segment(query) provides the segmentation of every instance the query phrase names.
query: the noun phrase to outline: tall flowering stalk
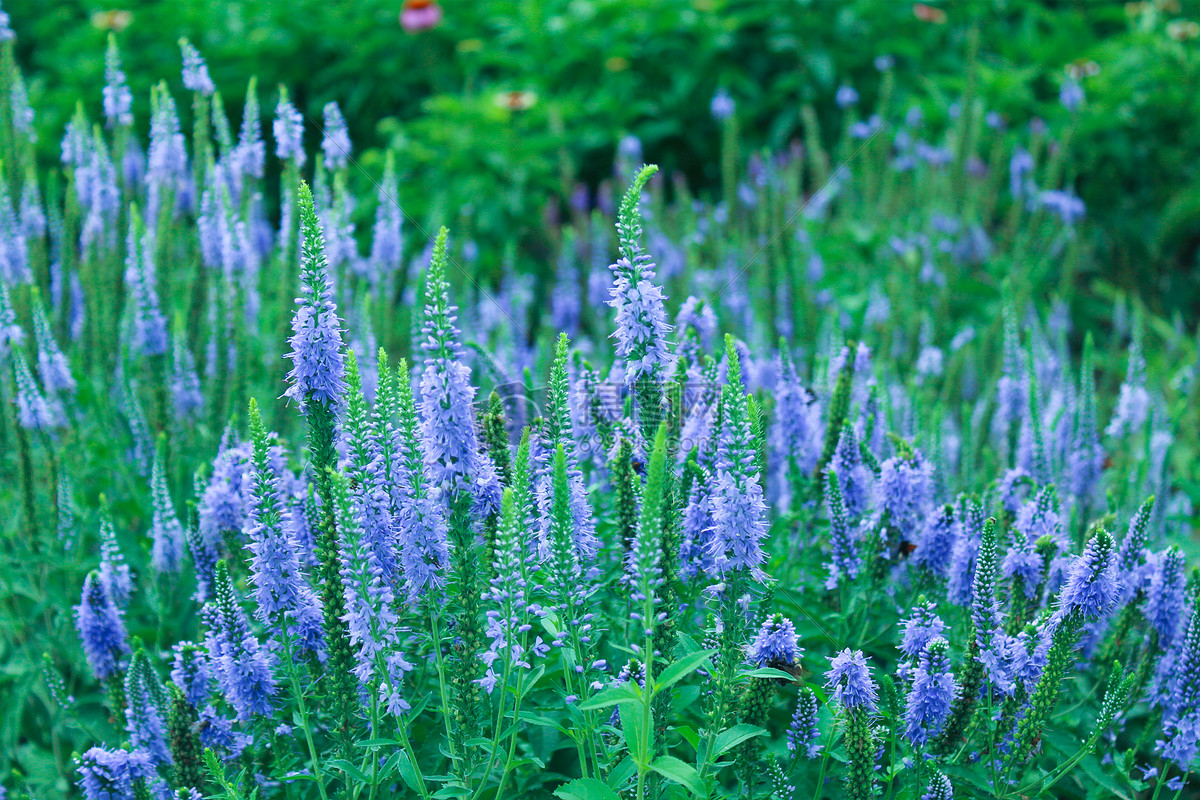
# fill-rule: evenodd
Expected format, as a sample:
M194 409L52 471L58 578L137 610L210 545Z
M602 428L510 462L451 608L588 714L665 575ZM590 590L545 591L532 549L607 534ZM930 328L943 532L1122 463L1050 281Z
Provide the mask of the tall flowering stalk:
M352 671L354 665L345 625L345 597L341 588L338 532L334 516L331 475L336 466L335 419L345 405L346 384L342 332L327 273L323 236L310 188L301 181L298 191L298 205L302 235L301 260L301 283L304 296L296 300L298 308L292 321L291 354L293 366L286 379L291 383L284 396L297 402L308 423L307 447L310 467L322 510L317 535L318 578L328 656L326 674L339 715L338 725L343 738L348 736L356 703Z
M616 353L624 362L624 382L634 390L642 435L648 440L652 438L665 412L665 398L662 385L673 364L667 338L672 328L667 321L662 288L654 283L655 268L650 255L642 251L642 218L639 207L645 185L658 169L656 165L644 165L636 175L627 190L618 213L617 230L620 243L620 259L611 266L615 279L608 304L616 310Z
M1011 768L1021 765L1028 759L1044 724L1050 717L1059 696L1062 681L1074 658L1073 654L1085 621L1106 618L1118 600L1120 588L1116 570L1116 551L1112 536L1102 528L1089 542L1082 555L1077 557L1070 568L1068 579L1058 598L1058 608L1055 614L1056 625L1051 637L1051 644L1044 668L1029 701L1029 707L1019 721L1009 764Z
M658 428L647 472L647 480L637 532L626 566L632 592L633 612L629 615L641 633L641 641L633 646L641 657L644 673L644 688L641 706L642 723L636 728L643 739L631 751L644 754L654 753L653 694L656 659L667 655L656 651L656 627L665 621L666 614L660 610L662 581L661 546L664 525L668 524L666 504L667 472L667 426L664 421ZM645 797L647 777L650 772L650 763L639 763L636 795L639 800ZM563 452L560 444L557 454Z
M296 542L286 526L280 502L279 478L272 464L269 439L256 401L252 398L249 408L250 431L253 448L250 494L245 527L251 559L251 579L254 586L258 617L277 639L288 635L300 652L323 654L324 636L321 624L321 608L305 577L299 558Z
M204 608L208 632L206 646L211 657L218 686L240 721L246 721L257 715L270 715L273 711L276 683L272 673L272 656L261 645L250 629L240 605L225 562L217 563L213 587L214 599Z
M369 548L385 582L392 585L397 569L397 554L394 540L394 525L392 517L393 500L385 473L385 460L382 451L383 442L377 436L363 391L362 379L354 352L347 353L348 398L343 426L345 431L349 462L346 469L351 486L352 504L359 529L365 544Z
M762 569L765 558L761 542L767 536L766 507L757 467L747 396L742 384L740 364L732 336L726 336L726 355L728 362L727 382L722 391L723 416L716 461L716 483L713 496L713 538L711 544L716 572L723 577L747 576L760 581L767 577Z
M565 453L570 509L572 520L572 539L581 565L594 561L601 544L595 535L595 524L582 472L579 467L576 452L576 446L569 406L569 387L567 374L568 340L565 334L560 334L556 347L550 375L548 406L543 428L545 444L550 451L561 445ZM544 470L539 476L537 491L539 508L550 508L553 491L551 470ZM541 551L548 554L550 538L550 517L543 514L541 521Z
M400 649L398 617L395 608L395 597L377 556L361 529L356 504L345 475L337 474L333 480L334 498L342 543L341 564L341 585L345 594L350 642L355 651L356 664L354 674L367 693L372 724L378 724L379 710L398 717L410 709L402 690L403 676L413 668Z
M182 568L185 540L184 530L176 514L167 481L164 452L165 448L165 437L162 437L156 447L150 484L153 503L153 510L151 531L152 549L151 565L159 574L178 573Z
M826 686L833 689L833 697L841 708L844 716L846 747L849 758L845 780L847 796L853 800L868 800L875 795L876 752L878 743L870 721L878 709L878 689L871 675L866 658L861 651L845 649L830 660L831 664L826 676Z
M127 728L134 746L146 751L156 766L172 766L173 762L169 747L166 721L167 711L167 698L166 691L151 664L145 650L140 647L134 654L125 678Z
M410 601L419 598L431 587L440 585L449 556L445 516L441 506L431 495L426 476L426 469L419 427L420 423L410 381L410 371L406 361L401 360L396 370L397 422L392 450L397 463L394 468L395 481L393 485L396 533L405 585Z
M446 277L448 232L442 227L436 238L425 285L425 302L420 346L424 354L424 368L421 375L421 396L420 407L426 459L426 471L430 485L441 499L444 508L449 509L456 494L466 491L473 498L473 516L483 519L498 510L500 489L490 457L481 450L472 408L476 390L470 383L470 369L463 363L456 320L457 308L449 303L449 283Z
M997 578L999 566L999 557L995 518L988 518L984 525L977 558L972 589L971 623L966 657L956 682L961 688L939 740L938 749L945 750L957 746L971 719L984 680L984 666L980 658L982 653L990 648L993 636L999 624L996 603Z

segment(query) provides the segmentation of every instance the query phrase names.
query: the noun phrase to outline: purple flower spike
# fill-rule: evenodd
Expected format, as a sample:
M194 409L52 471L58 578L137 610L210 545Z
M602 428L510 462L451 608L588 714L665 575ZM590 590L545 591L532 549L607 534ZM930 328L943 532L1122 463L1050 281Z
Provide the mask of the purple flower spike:
M1082 555L1078 556L1070 567L1067 583L1059 595L1059 606L1063 613L1077 610L1092 619L1108 617L1115 605L1121 592L1117 571L1114 544L1111 534L1103 530L1089 541Z
M293 336L288 340L293 351L287 355L294 363L287 377L290 386L284 394L299 403L302 410L306 410L309 403L317 403L339 410L344 402L346 389L342 331L326 270L323 234L314 208L312 194L305 183L300 185L299 206L303 236L302 255L302 290L305 296L296 300L298 307L292 322Z
M86 577L80 604L75 607L76 624L89 665L98 680L104 680L117 673L121 656L130 652L127 633L121 615L99 573L93 572Z
M913 683L907 699L905 718L905 736L913 746L919 748L926 744L930 738L937 736L945 725L958 692L955 676L952 671L948 652L949 646L945 639L935 638L921 653L919 662L913 673Z
M793 622L776 613L772 618L765 621L747 650L748 658L760 667L791 668L798 663L803 651L799 646L796 631Z
M847 712L862 707L872 713L876 711L878 702L877 688L872 678L866 657L861 650L853 651L846 648L830 659L832 665L826 675L826 686L834 689L834 697Z

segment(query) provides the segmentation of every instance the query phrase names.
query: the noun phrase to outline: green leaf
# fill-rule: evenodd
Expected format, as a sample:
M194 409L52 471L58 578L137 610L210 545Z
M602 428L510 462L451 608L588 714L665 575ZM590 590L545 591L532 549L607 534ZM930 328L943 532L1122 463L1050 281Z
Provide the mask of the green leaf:
M789 673L773 668L765 667L746 671L739 673L739 677L748 678L779 679L789 682L793 682L797 679Z
M644 765L648 762L650 753L643 751L643 738L645 705L641 702L626 701L620 703L618 707L621 726L621 732L629 752L640 765Z
M696 730L690 726L686 725L681 725L674 728L686 742L695 749L699 747L700 738Z
M637 768L632 758L627 756L618 763L617 765L610 773L607 780L607 784L614 789L618 789L626 784L636 772Z
M619 796L608 786L598 779L592 778L581 778L564 785L554 791L554 795L564 800L620 800Z
M711 656L716 653L716 650L709 649L690 654L677 660L663 671L656 682L655 691L659 691L673 685L708 661Z
M369 784L370 780L367 775L360 770L356 765L349 761L344 759L337 759L326 762L325 766L327 772L330 770L340 770L354 780L362 783Z
M401 756L407 755L401 750L397 750L387 759L381 767L376 778L376 785L385 783L390 776L397 768Z
M378 739L372 739L356 742L353 746L360 748L377 748L387 746L399 746L401 743L395 740L386 738L380 738Z
M397 762L397 768L401 778L406 785L411 789L423 795L427 792L423 781L418 775L406 751L401 751L396 754L399 758Z
M607 688L596 695L578 704L577 708L582 711L602 709L611 707L623 702L640 700L638 693L627 683L619 686Z
M739 724L722 732L717 736L714 747L714 755L719 756L736 746L752 738L767 733L763 728L747 724Z
M672 756L665 755L658 758L651 766L654 771L685 787L694 795L700 797L706 797L707 793L700 775L692 765Z
M566 729L558 722L548 717L524 710L520 711L520 720L527 723L538 726L552 728L562 733L566 734Z

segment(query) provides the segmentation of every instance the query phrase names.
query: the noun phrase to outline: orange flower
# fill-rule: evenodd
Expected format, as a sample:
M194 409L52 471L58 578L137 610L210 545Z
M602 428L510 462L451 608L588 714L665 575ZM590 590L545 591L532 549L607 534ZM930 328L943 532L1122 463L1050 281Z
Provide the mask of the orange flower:
M520 91L515 90L500 93L496 96L495 101L498 106L513 111L521 111L526 110L535 104L537 97L535 93L530 91Z
M917 19L924 22L935 24L944 24L947 20L947 15L944 10L922 3L916 3L913 7L913 12Z

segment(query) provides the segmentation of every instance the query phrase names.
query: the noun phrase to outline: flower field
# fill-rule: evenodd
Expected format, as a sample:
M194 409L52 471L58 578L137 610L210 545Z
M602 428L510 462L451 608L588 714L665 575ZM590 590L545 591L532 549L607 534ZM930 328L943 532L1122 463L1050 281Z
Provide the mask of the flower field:
M1197 321L1087 276L1103 272L1070 143L1090 69L1078 64L1055 89L1067 123L1015 124L987 105L970 79L934 115L902 102L895 58L873 56L871 92L842 83L826 108L804 103L788 148L747 148L737 95L721 87L704 109L721 140L710 186L648 163L641 139L612 131L612 174L574 187L497 245L497 227L475 226L476 207L523 208L536 189L515 173L496 190L435 201L391 151L366 160L336 98L312 115L300 92L241 76L244 104L226 103L199 47L182 38L145 97L134 97L118 31L108 34L103 83L90 88L56 142L40 137L8 14L0 16L0 361L0 799L223 800L834 798L902 800L1195 797L1200 738L1200 571L1194 531ZM455 8L411 0L397 6L405 36L438 28ZM489 112L516 121L542 101L534 91L498 92ZM944 24L942 8L916 3L922 22Z

